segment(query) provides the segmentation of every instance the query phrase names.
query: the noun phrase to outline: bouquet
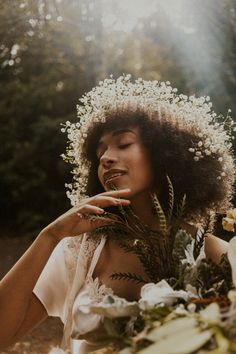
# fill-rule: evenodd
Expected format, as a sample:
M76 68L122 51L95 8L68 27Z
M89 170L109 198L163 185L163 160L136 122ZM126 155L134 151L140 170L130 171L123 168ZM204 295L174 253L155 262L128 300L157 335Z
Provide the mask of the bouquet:
M108 228L97 229L91 237L99 236L100 232L110 232L112 236L117 235L117 241L126 251L136 253L144 267L146 274L145 279L131 273L114 273L111 278L143 283L140 300L131 302L114 295L108 295L104 297L102 302L90 306L84 310L100 315L101 319L99 326L92 331L79 338L101 345L102 348L93 354L132 354L136 353L143 354L232 354L236 352L236 237L231 239L228 251L217 264L206 258L204 250L204 240L210 232L212 227L211 217L204 229L199 229L195 239L181 228L181 218L184 213L185 203L185 196L175 208L173 187L168 177L169 195L168 212L165 213L156 195L152 195L153 206L159 221L160 227L158 232L151 231L132 211L130 207L120 209L120 215L106 214L115 222ZM232 229L232 224L236 223L236 211L231 209L223 220L223 227L227 230Z

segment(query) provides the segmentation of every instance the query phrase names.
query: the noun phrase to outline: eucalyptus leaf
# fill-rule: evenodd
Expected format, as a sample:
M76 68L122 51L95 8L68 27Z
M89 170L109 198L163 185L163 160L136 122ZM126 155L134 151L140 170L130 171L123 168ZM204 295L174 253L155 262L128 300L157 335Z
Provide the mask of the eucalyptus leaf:
M177 319L176 319L166 323L160 327L154 328L151 332L150 331L146 337L146 339L153 341L158 341L162 339L163 338L171 336L179 332L185 331L185 330L193 328L196 328L197 324L197 320L193 317L185 317Z
M208 330L201 332L199 328L193 328L183 331L179 331L176 333L168 336L156 342L143 350L142 350L137 353L142 354L189 354L193 353L204 345L209 341L213 334L211 330Z

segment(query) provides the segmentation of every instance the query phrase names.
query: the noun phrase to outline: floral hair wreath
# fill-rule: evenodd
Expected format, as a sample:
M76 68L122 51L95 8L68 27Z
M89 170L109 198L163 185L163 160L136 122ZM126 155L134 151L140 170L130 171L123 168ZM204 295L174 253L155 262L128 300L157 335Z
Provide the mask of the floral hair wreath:
M220 162L221 170L216 178L225 180L228 185L228 193L225 200L230 200L232 196L234 177L234 164L232 150L232 146L233 132L236 131L235 124L228 112L227 117L222 120L222 116L215 113L212 109L212 104L209 97L202 97L188 96L177 93L177 89L171 87L169 82L147 81L140 78L132 82L131 75L123 75L115 80L112 76L102 81L95 87L81 98L77 108L79 122L73 123L68 121L63 125L62 132L67 132L69 141L66 153L62 155L63 159L73 165L73 184L66 184L67 190L67 195L71 201L71 205L76 205L80 199L86 195L86 188L90 164L82 156L82 151L84 143L91 125L95 122L105 123L105 112L109 109L115 108L127 104L133 104L138 108L144 108L150 112L170 112L169 116L177 123L179 129L194 131L196 135L199 139L188 148L189 153L196 162L210 155L215 158ZM149 119L154 119L160 115L151 114Z

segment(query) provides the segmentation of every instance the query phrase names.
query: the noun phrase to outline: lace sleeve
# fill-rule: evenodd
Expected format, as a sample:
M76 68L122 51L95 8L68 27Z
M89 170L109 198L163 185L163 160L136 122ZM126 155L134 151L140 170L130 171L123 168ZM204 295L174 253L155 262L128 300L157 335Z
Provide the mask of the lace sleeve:
M33 291L34 293L39 299L44 306L49 316L53 316L60 317L64 324L65 321L66 311L66 300L70 290L74 272L76 267L77 257L78 256L82 237L78 236L79 237L69 237L65 238L56 246L44 268L39 278Z

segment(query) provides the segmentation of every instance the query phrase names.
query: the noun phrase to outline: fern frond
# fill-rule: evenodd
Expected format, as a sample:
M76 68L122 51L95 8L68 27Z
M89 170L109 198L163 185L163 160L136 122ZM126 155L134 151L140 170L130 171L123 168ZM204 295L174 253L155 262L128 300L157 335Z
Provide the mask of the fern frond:
M194 259L197 259L204 244L204 241L208 234L212 233L212 232L214 225L215 220L215 216L214 214L210 214L208 218L207 223L204 229L203 230L199 229L198 230L195 239L193 254L194 255Z
M168 190L168 219L169 223L171 219L173 214L174 202L174 190L173 185L168 175L167 176Z
M159 201L156 194L154 193L150 196L152 196L153 203L159 220L160 226L160 232L164 234L167 234L167 222L165 214Z
M186 195L185 193L181 201L177 206L176 211L176 215L174 220L172 224L171 233L172 238L175 237L176 234L180 227L185 210L186 204Z
M205 236L205 230L198 229L195 239L194 247L193 252L194 259L196 260L200 253L202 247L203 247Z
M176 215L177 219L182 219L183 216L185 211L186 203L186 194L184 194L183 198L182 198L180 203L177 206L177 211Z
M134 232L144 233L149 231L149 227L135 214L130 206L127 206L127 215L126 215L128 223L133 229L133 233Z
M112 280L119 280L132 281L138 284L143 283L145 283L144 284L149 282L149 280L145 279L140 276L139 276L134 273L124 273L120 272L118 273L114 273L110 276Z

